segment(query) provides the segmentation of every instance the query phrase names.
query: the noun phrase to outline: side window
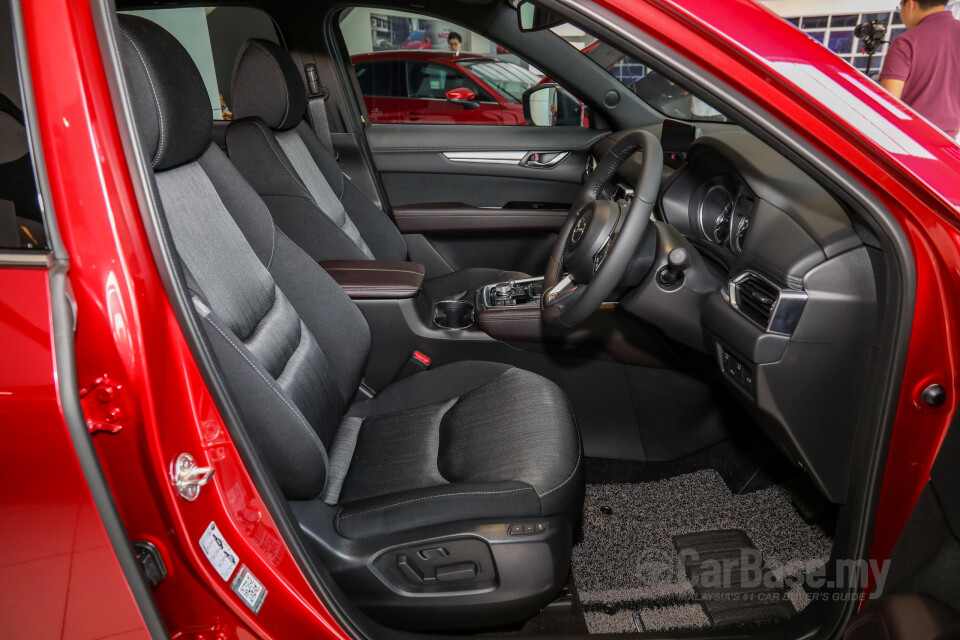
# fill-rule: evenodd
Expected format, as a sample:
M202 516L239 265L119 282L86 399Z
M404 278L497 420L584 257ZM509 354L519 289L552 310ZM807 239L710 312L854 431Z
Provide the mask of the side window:
M410 60L406 64L406 77L407 95L411 98L421 98L445 100L447 91L461 87L469 89L475 93L475 100L483 102L496 102L478 84L461 73L454 67L441 64Z
M527 90L553 81L527 61L480 34L442 19L392 9L353 7L340 12L339 26L354 68L367 111L372 123L527 125L522 98ZM588 124L585 107L572 97L574 115L568 119L570 124ZM449 93L456 88L468 91ZM411 103L411 100L431 102Z
M407 93L404 81L403 62L398 60L386 60L356 64L355 71L361 92L366 96L377 97L405 97Z
M0 13L0 250L20 249L33 250L44 250L48 248L26 125L9 3L4 1Z
M201 73L209 96L213 120L228 120L232 118L230 93L233 68L239 50L248 39L257 38L269 40L277 43L281 42L275 25L270 17L261 10L245 7L226 6L222 7L184 7L128 11L123 12L143 17L156 23L167 30L183 44Z

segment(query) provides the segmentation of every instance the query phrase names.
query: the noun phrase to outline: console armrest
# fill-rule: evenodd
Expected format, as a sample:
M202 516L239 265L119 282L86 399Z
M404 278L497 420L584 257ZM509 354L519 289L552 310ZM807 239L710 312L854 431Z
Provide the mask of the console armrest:
M394 299L414 297L421 289L425 273L424 266L418 263L394 261L332 260L319 262L320 266L337 282L352 299Z

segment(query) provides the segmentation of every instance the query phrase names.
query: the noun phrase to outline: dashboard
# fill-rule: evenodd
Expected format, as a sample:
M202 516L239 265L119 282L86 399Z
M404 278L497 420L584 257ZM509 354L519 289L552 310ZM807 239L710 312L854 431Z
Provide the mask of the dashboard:
M651 273L664 268L670 250L682 246L692 257L680 287L664 287L651 275L619 298L622 308L656 327L668 337L706 355L707 365L788 457L807 472L831 501L844 501L850 457L865 390L862 383L874 355L877 290L876 251L862 241L843 204L812 178L769 146L734 124L707 123L684 154L669 153L651 226L657 236L657 253ZM622 197L639 177L640 153L623 162L613 188ZM615 133L595 145L593 153L600 158L623 134Z

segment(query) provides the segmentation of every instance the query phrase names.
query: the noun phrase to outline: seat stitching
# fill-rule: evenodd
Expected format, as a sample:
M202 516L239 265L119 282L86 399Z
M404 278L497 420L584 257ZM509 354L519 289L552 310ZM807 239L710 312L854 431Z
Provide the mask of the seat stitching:
M278 62L268 50L259 43L254 40L249 41L264 53L271 61L277 69L284 85L284 94L286 105L284 116L280 124L282 125L286 122L289 112L291 100L290 99L290 93L286 78Z
M125 30L121 30L121 33L135 50L143 65L153 94L157 111L160 133L157 153L151 164L155 166L157 161L162 155L165 145L165 131L163 117L159 97L152 78L149 68L139 47Z
M338 520L343 520L364 515L417 502L434 499L441 498L471 495L490 495L514 493L523 491L534 490L531 486L511 490L491 491L461 492L412 499L352 514L338 516ZM341 507L341 514L343 509Z
M208 321L241 356L250 366L264 381L267 385L284 403L295 415L316 443L320 451L323 458L325 467L328 467L328 460L325 448L314 430L305 420L302 415L279 391L256 366L218 325L209 316L204 316Z
M561 483L555 487L549 490L544 493L538 495L541 499L553 492L559 489L569 482L575 476L576 472L580 465L582 458L582 447L579 449L577 462L571 473L566 480Z
M271 220L272 224L272 241L271 252L270 257L268 261L267 266L268 272L271 267L274 257L276 245L277 229L277 224Z

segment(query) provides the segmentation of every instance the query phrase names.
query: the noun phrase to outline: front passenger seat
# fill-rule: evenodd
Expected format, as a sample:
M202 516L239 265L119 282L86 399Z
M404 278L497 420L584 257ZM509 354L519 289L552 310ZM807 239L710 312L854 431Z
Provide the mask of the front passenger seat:
M331 150L324 146L304 118L307 106L306 90L296 65L288 53L278 45L267 40L251 39L239 51L232 83L232 109L235 119L226 130L226 144L229 157L270 208L279 227L315 260L380 260L403 261L409 259L406 243L393 222L345 176ZM422 288L430 299L437 300L465 291L473 291L487 284L530 277L525 273L488 268L470 268L443 274L429 274Z
M288 501L316 557L357 605L382 622L398 627L429 630L501 625L529 618L553 598L567 579L574 524L581 514L584 487L582 451L574 416L561 389L534 373L492 362L461 362L403 378L368 400L354 401L370 348L370 333L364 317L335 281L279 229L264 203L211 139L211 109L203 81L185 49L166 30L143 18L121 14L119 45L142 148L152 167L163 216L176 249L199 320L260 457Z

